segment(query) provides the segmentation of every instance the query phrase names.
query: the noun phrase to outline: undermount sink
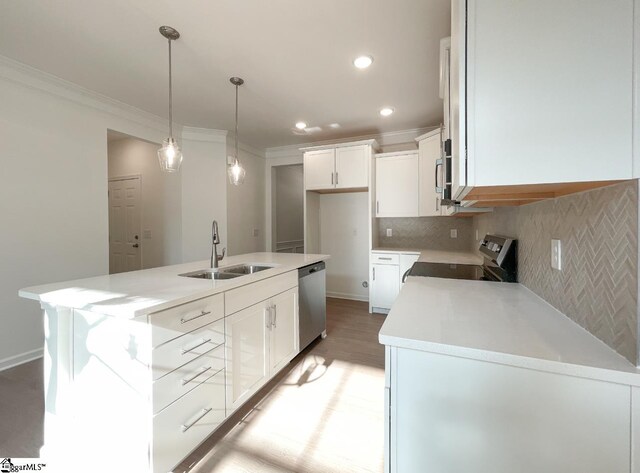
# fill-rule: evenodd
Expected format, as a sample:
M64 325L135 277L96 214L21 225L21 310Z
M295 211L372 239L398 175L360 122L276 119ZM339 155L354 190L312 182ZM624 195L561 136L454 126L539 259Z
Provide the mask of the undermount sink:
M270 269L274 266L247 264L231 266L217 269L207 269L181 274L179 276L203 279L224 280L231 279L245 275L253 274L260 271Z
M271 266L247 264L249 265L238 265L220 269L221 272L241 275L250 274L265 270L273 268Z
M195 278L204 279L223 280L232 279L241 276L241 274L235 274L208 269L206 270L201 270L188 273L180 274L179 276Z

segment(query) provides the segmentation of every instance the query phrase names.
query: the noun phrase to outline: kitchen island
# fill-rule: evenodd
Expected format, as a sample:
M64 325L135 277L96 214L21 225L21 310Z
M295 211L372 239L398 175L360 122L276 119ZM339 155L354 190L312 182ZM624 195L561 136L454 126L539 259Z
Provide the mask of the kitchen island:
M540 472L638 472L640 468L640 370L628 361L520 284L432 278L409 277L381 329L378 340L386 346L386 469L391 472L439 471Z
M52 465L64 466L69 471L113 471L113 457L124 471L149 472L168 472L220 426L222 422L298 354L298 268L328 259L328 255L254 253L226 258L218 271L231 272L230 267L251 266L260 271L221 279L203 279L183 276L209 268L209 261L204 261L27 288L20 291L21 296L39 301L44 311L45 335L45 439L42 455Z

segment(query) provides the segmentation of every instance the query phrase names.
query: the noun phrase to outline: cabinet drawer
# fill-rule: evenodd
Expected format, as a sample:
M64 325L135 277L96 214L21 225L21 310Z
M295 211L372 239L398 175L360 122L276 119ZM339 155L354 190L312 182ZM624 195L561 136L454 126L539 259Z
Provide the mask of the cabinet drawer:
M391 253L372 253L371 256L372 259L371 264L386 264L399 265L399 254Z
M154 472L168 472L194 449L216 429L225 418L225 383L224 370L209 378L196 388L158 414L153 419L153 445L152 449L153 467Z
M192 332L170 341L153 350L152 357L152 363L153 379L156 380L191 361L208 352L214 348L224 343L224 318Z
M152 346L156 347L189 332L220 319L224 316L224 298L223 294L218 294L213 296L204 298L149 315L149 321L152 326Z
M192 390L205 380L218 372L224 368L224 345L221 345L164 376L153 383L153 412L157 413L173 402Z
M297 286L298 284L298 271L295 270L273 277L262 280L225 292L225 315L229 315L268 299L275 295Z

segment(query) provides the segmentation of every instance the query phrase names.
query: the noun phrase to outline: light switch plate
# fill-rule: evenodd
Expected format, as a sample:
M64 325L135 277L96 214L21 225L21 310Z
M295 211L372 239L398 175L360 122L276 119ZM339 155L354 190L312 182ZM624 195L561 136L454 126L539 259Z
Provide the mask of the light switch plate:
M450 237L453 238L457 238L457 229L451 229L450 232Z
M143 232L143 238L146 239L151 239L152 237L152 233L150 229L145 229Z
M386 231L386 236L388 237L392 237L392 230L391 228L387 228Z
M259 229L255 229L254 227L253 231L253 235L254 237L258 237L259 235Z
M561 244L561 240L557 239L551 239L551 264L552 268L558 270L562 270L562 257Z

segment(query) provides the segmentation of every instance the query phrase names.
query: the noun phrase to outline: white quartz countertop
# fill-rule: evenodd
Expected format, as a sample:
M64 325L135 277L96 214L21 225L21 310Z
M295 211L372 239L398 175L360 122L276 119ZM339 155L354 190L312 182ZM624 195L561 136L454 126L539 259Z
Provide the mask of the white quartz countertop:
M640 386L640 370L623 357L525 287L519 284L418 277L408 277L379 334L379 341L386 345L462 357L551 372Z
M479 265L483 264L483 257L471 251L454 251L438 250L407 248L392 248L383 247L373 249L372 252L389 253L420 254L418 261L423 262L457 264L464 264Z
M98 312L107 315L131 318L159 311L177 305L225 291L290 271L321 261L329 259L329 255L274 253L253 253L225 258L220 264L220 268L242 264L260 264L271 265L275 267L252 274L226 280L208 280L178 276L184 273L210 268L209 260L117 274L89 278L25 288L18 292L21 297L32 299L51 305Z

